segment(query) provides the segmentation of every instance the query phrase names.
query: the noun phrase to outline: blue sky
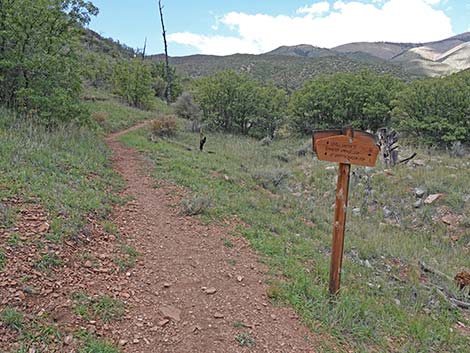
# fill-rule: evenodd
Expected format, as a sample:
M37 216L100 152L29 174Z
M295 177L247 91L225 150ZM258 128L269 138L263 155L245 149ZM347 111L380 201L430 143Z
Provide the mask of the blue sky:
M187 55L196 53L223 55L235 53L259 53L269 51L281 45L310 44L323 47L331 47L353 41L384 41L423 42L442 39L455 34L470 31L470 0L353 0L331 1L285 0L281 1L253 0L230 0L226 1L206 0L193 1L175 0L163 0L165 19L169 41L169 53L173 56ZM90 27L105 36L114 38L134 48L142 48L146 36L148 40L147 53L159 53L163 51L160 22L156 0L93 0L94 4L100 8L100 14L92 20Z

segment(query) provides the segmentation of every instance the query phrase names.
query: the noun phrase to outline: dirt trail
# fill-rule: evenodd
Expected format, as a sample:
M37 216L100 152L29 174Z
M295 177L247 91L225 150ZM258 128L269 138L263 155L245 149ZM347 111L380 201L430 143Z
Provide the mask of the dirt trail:
M114 210L114 220L127 242L135 246L141 255L135 267L126 274L126 278L115 290L120 291L122 298L128 303L129 313L124 320L111 325L112 336L121 343L124 352L161 352L194 353L225 352L314 352L316 339L300 321L292 309L272 306L266 295L267 286L265 282L268 269L258 262L259 258L244 239L228 235L231 226L204 225L193 217L180 216L178 205L185 191L163 182L156 183L150 176L143 160L136 151L126 147L115 139L122 134L145 125L144 123L128 130L111 135L107 141L114 154L114 166L127 183L123 195L132 197L133 201ZM231 247L224 245L223 238L229 239L235 245Z

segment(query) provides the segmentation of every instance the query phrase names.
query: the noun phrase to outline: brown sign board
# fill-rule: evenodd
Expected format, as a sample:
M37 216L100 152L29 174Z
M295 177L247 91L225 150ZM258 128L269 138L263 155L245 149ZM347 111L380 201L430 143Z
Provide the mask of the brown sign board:
M374 167L379 153L379 148L375 137L367 132L355 131L349 127L342 130L329 130L315 131L313 135L313 143L318 159L333 162L339 162L334 219L333 236L330 271L330 283L329 288L330 294L335 295L340 291L340 283L346 221L346 212L348 200L349 181L351 164Z
M376 138L372 135L368 133L360 131L353 131L350 128L351 135L347 135L343 134L342 130L333 130L315 131L313 136L314 148L319 160L365 166L375 166L378 155L380 150L376 142Z

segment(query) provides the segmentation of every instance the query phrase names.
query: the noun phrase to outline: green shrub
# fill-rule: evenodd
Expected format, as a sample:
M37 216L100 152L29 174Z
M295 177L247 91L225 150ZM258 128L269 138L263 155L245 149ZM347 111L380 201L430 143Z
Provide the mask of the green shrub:
M181 203L181 214L186 215L196 215L204 213L207 209L211 207L211 199L206 196L202 196L194 196L183 199Z
M273 137L276 131L282 124L284 117L284 111L287 104L287 96L284 91L272 85L264 86L257 81L244 74L239 74L233 71L225 71L197 80L193 86L194 98L202 110L203 118L213 129L253 136L261 138L267 136Z
M2 1L0 8L0 70L0 102L8 107L13 108L31 117L37 117L45 124L49 126L66 121L87 122L89 115L80 102L79 94L81 89L80 67L77 55L82 27L90 21L90 17L97 14L98 10L89 2L82 1L28 0Z

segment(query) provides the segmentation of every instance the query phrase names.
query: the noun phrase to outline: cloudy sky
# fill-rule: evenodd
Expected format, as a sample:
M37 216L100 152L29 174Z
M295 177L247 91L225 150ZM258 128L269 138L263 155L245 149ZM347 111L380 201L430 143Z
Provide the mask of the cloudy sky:
M224 55L236 53L252 53L256 54L272 50L282 45L308 44L329 48L349 42L364 41L423 42L441 39L470 30L470 0L344 0L340 1L276 0L200 0L196 1L170 0L162 0L163 4L169 44L170 55L177 56L201 53L206 54ZM159 53L163 51L160 23L158 17L157 0L92 0L100 9L100 15L94 19L90 27L105 36L114 38L134 48L142 47L144 40L148 36L148 53Z

